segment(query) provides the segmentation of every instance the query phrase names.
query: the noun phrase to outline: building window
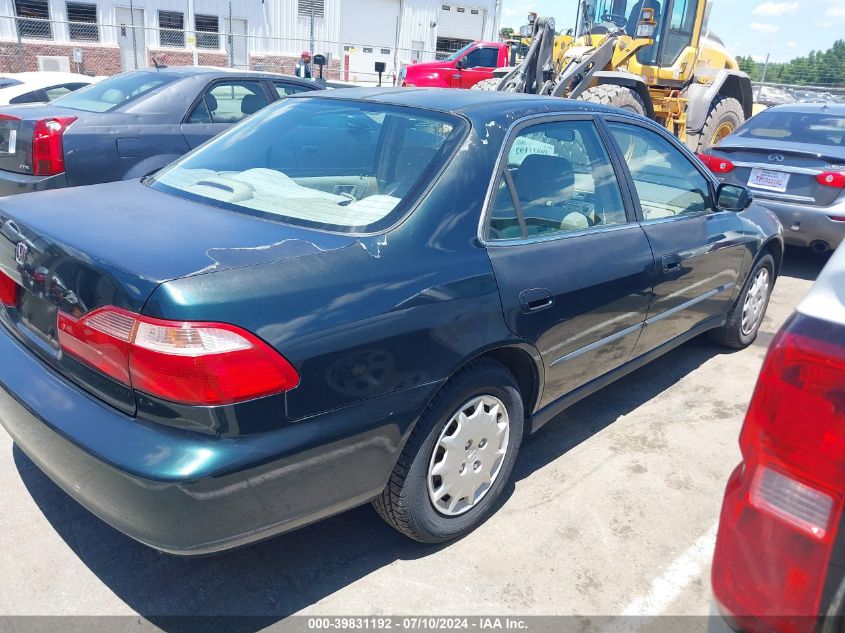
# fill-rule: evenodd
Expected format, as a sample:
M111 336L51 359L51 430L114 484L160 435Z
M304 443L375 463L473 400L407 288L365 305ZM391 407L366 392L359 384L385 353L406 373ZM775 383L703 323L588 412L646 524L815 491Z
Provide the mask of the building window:
M477 15L479 14L479 10L477 9L471 9L471 14L473 15Z
M49 20L49 11L48 0L14 0L16 16L18 17L17 24L18 33L21 38L52 39L52 26Z
M67 10L69 35L70 40L87 41L99 41L99 29L97 23L97 7L95 4L75 2L67 2L66 5Z
M325 0L298 0L298 15L304 17L310 17L313 9L313 13L315 17L324 18L325 16Z
M442 4L441 9L445 11L449 11L451 10L451 6L449 5L443 5Z
M457 12L460 13L465 13L465 8L461 7L459 7L458 9L457 7Z
M184 48L185 44L184 19L184 14L180 12L162 11L158 11L159 41L161 46Z
M195 19L196 43L197 48L212 49L220 49L219 26L219 16L203 15L196 14Z

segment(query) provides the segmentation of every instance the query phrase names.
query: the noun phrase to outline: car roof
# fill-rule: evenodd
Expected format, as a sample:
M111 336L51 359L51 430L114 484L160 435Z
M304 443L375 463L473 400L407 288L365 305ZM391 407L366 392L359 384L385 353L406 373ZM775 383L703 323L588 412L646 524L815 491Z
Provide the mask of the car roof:
M809 294L798 307L798 312L816 318L837 323L845 327L845 247L837 249L817 279Z
M517 93L475 90L463 90L443 88L353 88L300 94L288 98L330 98L348 100L358 100L440 111L446 113L457 113L473 120L521 117L531 114L577 112L601 112L624 116L633 116L618 109L582 101ZM649 121L643 117L635 117L644 121Z
M164 74L184 76L203 75L203 76L214 75L221 77L227 77L232 75L253 76L259 77L278 78L282 77L296 80L302 82L303 80L294 76L278 73L231 68L227 68L204 66L168 66L157 69L153 68L142 69L137 72L156 72ZM310 83L307 79L303 81Z

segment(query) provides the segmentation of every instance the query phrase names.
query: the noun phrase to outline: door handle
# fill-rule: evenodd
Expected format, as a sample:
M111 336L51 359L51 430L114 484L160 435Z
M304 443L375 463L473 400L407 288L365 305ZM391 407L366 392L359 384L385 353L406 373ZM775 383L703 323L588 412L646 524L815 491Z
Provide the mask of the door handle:
M681 267L682 259L680 255L676 253L663 255L662 262L663 272L668 273L678 271Z
M530 289L520 292L520 302L524 312L536 312L551 307L554 302L554 298L550 290L546 289Z

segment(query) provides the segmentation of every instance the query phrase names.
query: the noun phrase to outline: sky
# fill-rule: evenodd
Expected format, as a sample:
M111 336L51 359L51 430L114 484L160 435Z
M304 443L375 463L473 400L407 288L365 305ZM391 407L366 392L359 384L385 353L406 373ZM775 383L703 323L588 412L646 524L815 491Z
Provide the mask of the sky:
M710 29L722 38L735 55L750 55L762 62L769 53L773 62L783 62L808 53L812 50L826 50L838 39L845 39L845 0L709 0L714 2L710 22ZM525 23L528 12L535 11L542 16L554 16L558 31L574 26L579 0L503 0L501 25L517 28Z

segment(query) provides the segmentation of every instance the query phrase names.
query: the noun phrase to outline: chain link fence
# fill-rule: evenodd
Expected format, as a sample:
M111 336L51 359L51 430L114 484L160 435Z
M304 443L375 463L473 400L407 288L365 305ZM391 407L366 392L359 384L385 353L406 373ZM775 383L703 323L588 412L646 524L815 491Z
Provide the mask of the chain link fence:
M755 103L768 107L796 103L845 103L845 86L839 85L809 85L762 83L753 83L753 92Z
M132 15L129 9L117 8L119 23L69 21L0 15L0 72L51 71L72 72L94 76L107 76L126 71L157 66L194 65L235 68L293 74L301 51L307 50L324 55L328 60L322 71L324 78L374 84L379 78L375 68L376 62L384 63L383 81L391 83L400 69L407 64L445 58L466 43L458 40L437 41L437 50L396 48L392 43L339 42L247 34L247 21L222 17L197 26L197 31L185 31L177 20L166 28L153 28L143 24L143 17ZM318 77L319 69L314 65L313 74Z

